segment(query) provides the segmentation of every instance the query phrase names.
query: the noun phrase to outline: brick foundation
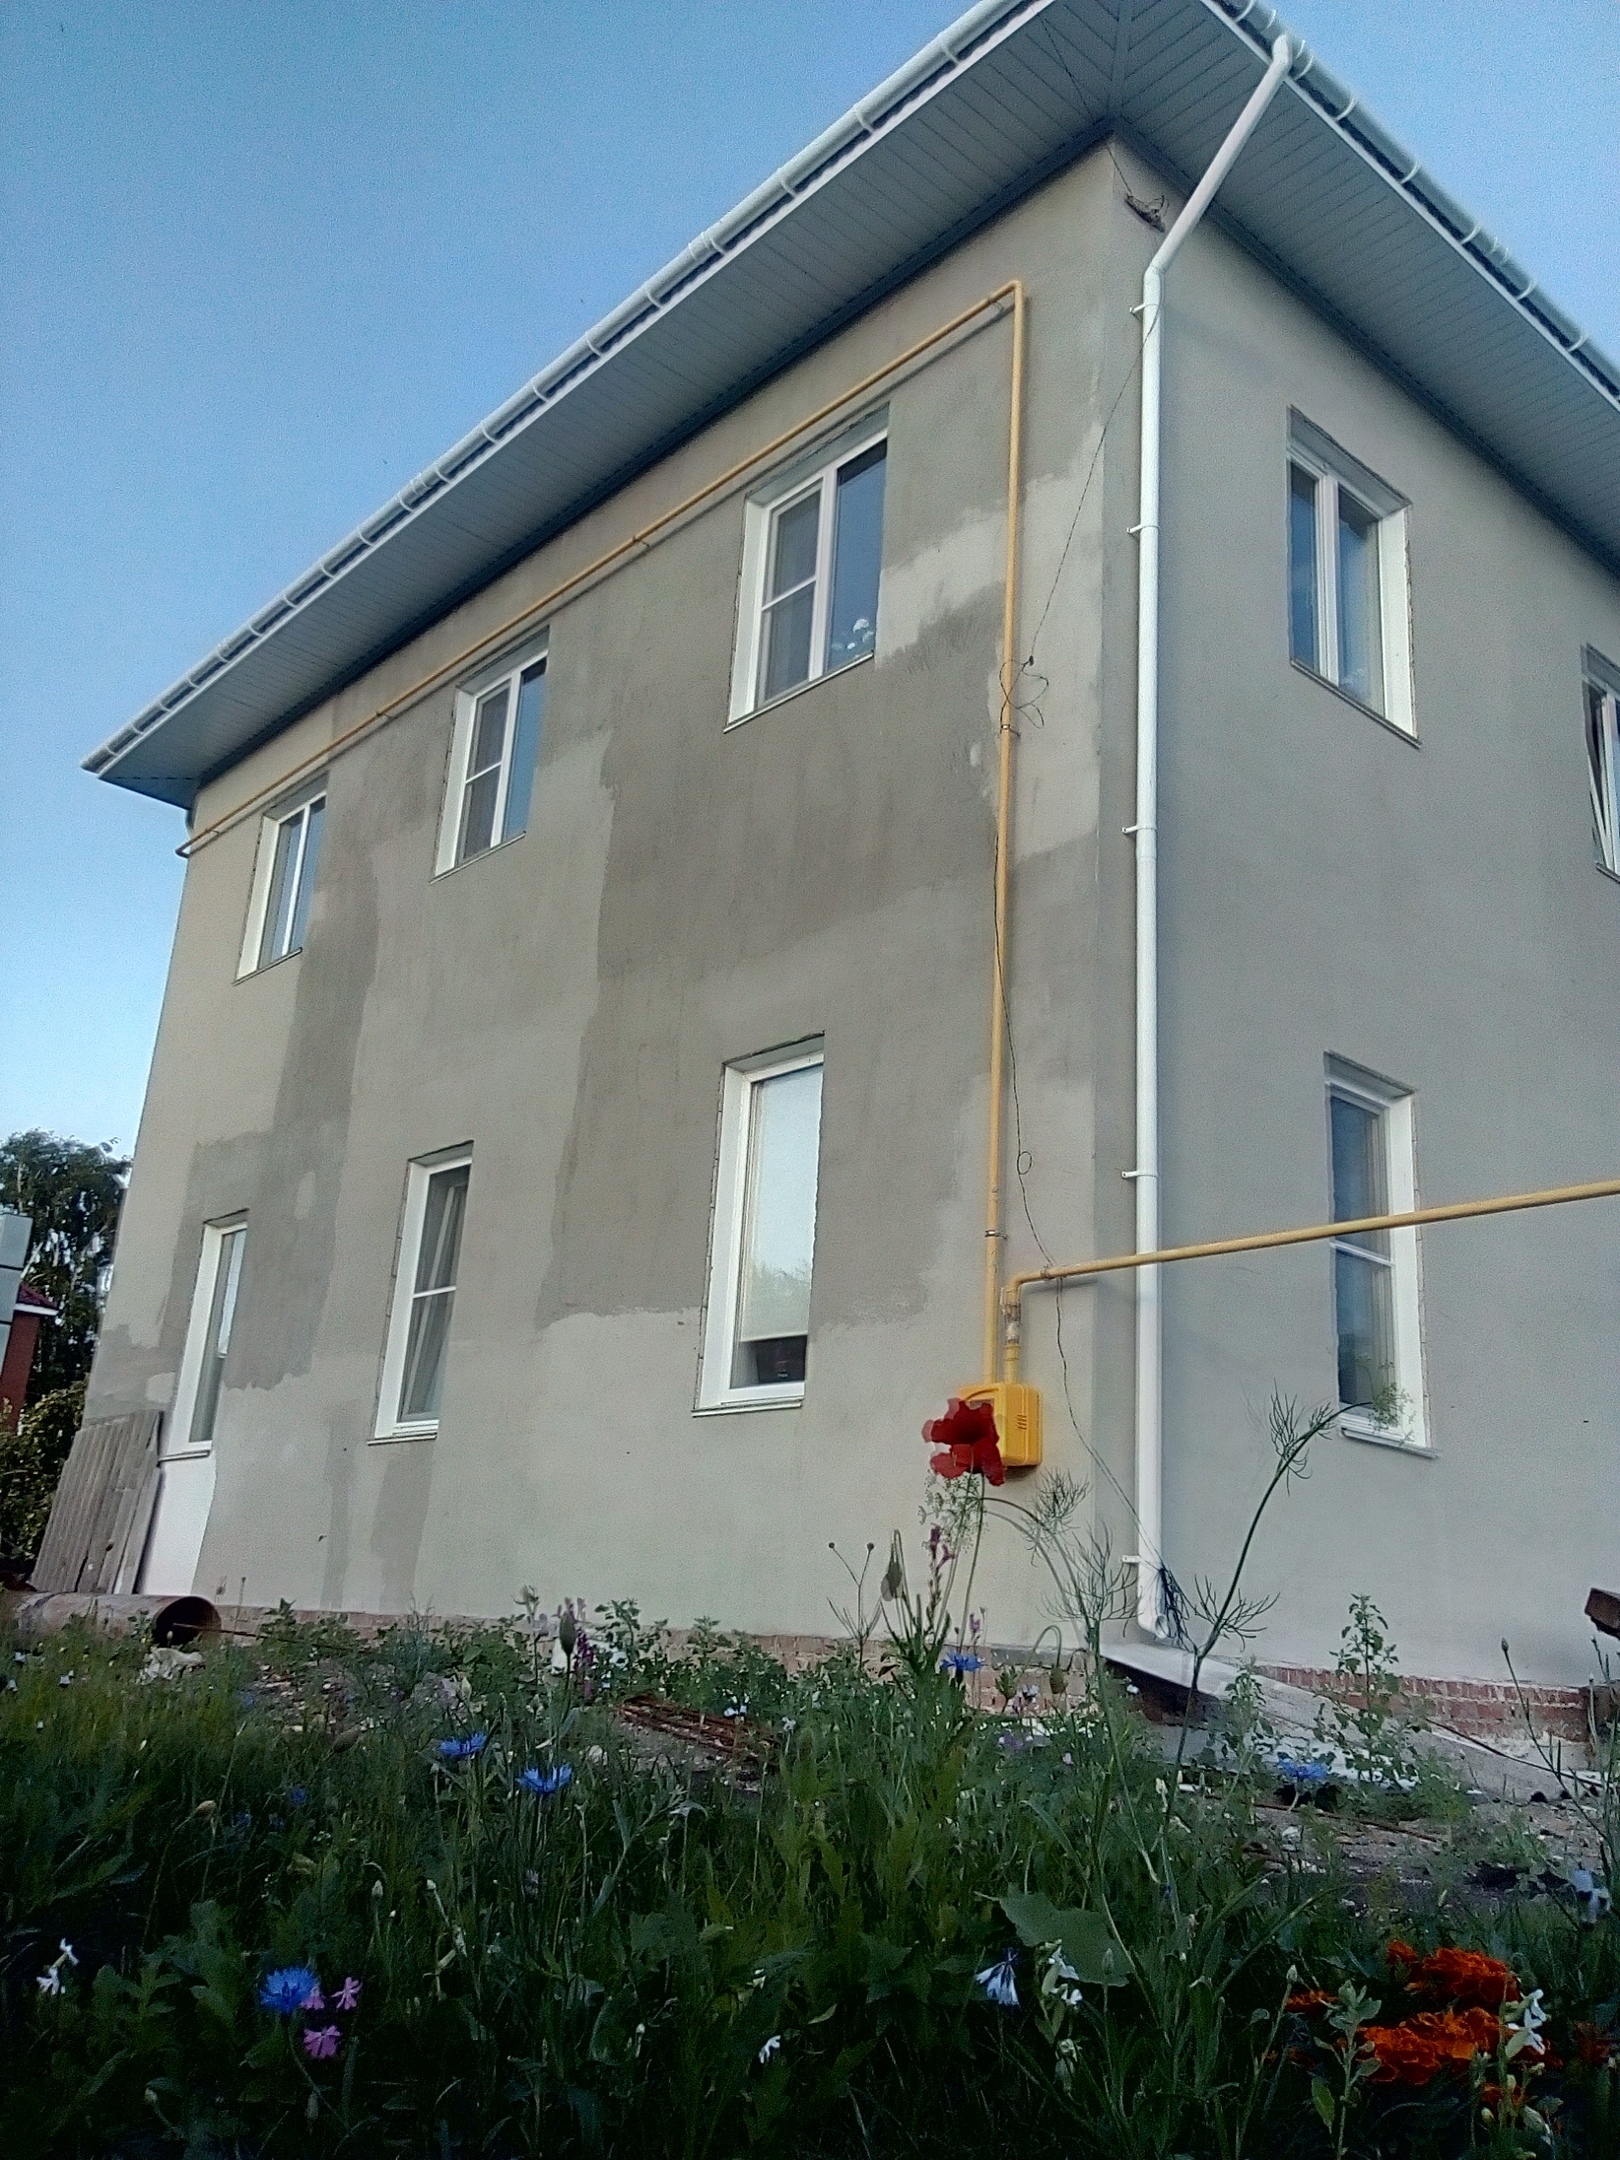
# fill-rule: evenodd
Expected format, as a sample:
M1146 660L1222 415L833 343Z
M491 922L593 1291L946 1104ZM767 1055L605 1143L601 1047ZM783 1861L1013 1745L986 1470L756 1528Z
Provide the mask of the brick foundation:
M1526 1710L1536 1730L1572 1741L1585 1741L1588 1736L1588 1690L1577 1687L1525 1686L1520 1692L1507 1683L1403 1675L1398 1706L1429 1724L1498 1743L1515 1733L1524 1734ZM1275 1680L1320 1694L1335 1684L1331 1669L1261 1663L1257 1670Z

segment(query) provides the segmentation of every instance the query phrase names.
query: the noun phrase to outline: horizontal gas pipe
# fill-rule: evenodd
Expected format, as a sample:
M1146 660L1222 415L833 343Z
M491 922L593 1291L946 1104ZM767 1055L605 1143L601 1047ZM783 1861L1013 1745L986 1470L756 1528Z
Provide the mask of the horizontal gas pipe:
M1006 1379L1018 1378L1023 1293L1035 1285L1091 1279L1106 1273L1236 1253L1259 1251L1447 1221L1476 1218L1620 1195L1620 1178L1255 1234L1147 1252L1132 1253L1019 1273L1006 1284L1002 1298L1006 1345Z
M1023 286L1014 278L994 289L785 429L459 651L454 656L266 784L181 844L175 852L185 859L281 795L290 786L327 765L335 757L498 648L524 627L539 624L554 607L650 544L678 520L723 493L761 464L991 309L1013 304L1019 339L1022 335Z

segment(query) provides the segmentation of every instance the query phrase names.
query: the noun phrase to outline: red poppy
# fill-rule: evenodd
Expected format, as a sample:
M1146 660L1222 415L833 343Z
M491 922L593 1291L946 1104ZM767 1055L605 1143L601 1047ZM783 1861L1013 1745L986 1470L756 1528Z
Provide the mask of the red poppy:
M979 1402L969 1403L952 1398L944 1417L924 1423L923 1437L927 1443L939 1450L931 1459L931 1471L948 1480L968 1474L980 1474L992 1485L1001 1486L1005 1480L1005 1469L999 1449L995 1416L990 1404Z

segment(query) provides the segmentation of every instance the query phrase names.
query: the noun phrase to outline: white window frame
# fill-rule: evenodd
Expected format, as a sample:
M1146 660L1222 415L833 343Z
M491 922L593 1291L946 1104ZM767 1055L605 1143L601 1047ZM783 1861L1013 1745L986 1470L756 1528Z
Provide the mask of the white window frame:
M197 1270L173 1404L165 1424L160 1449L161 1461L205 1457L214 1451L213 1437L201 1445L192 1442L191 1429L197 1408L211 1316L220 1267L228 1242L240 1235L245 1243L232 1249L239 1269L245 1248L246 1211L204 1224ZM230 1326L234 1324L240 1293L240 1276L233 1299Z
M790 1407L803 1402L807 1382L768 1383L738 1388L731 1379L735 1354L753 1091L760 1083L800 1070L825 1066L824 1040L817 1038L732 1063L724 1067L711 1233L707 1304L703 1323L697 1410L706 1411ZM819 1146L817 1226L819 1222Z
M377 1414L373 1436L374 1441L432 1438L437 1433L441 1419L405 1420L398 1415L404 1377L429 1182L436 1173L472 1166L473 1148L463 1146L411 1161L407 1167L407 1178L390 1300L390 1315L379 1386ZM461 1266L458 1258L457 1281L452 1288L452 1325L455 1299L461 1292Z
M1348 1436L1426 1452L1430 1449L1423 1336L1420 1240L1416 1226L1386 1232L1391 1279L1395 1383L1399 1398L1399 1415L1387 1424L1355 1407L1342 1407L1338 1424ZM1376 1112L1383 1141L1387 1212L1394 1214L1414 1211L1418 1206L1415 1152L1415 1100L1413 1092L1351 1063L1331 1057L1326 1060L1326 1102L1336 1095ZM1330 1259L1329 1286L1337 1372L1337 1304L1334 1286L1334 1261ZM1333 1207L1331 1125L1329 1129L1329 1200ZM1345 1249L1366 1259L1365 1249L1348 1243ZM1332 1240L1328 1252L1337 1259L1340 1241Z
M260 952L270 906L279 835L284 826L296 820L302 820L292 867L292 880L295 896L304 872L310 815L317 806L327 806L327 784L324 777L296 799L261 817L253 880L237 971L237 980L267 970L303 950L300 944L261 961ZM297 913L296 898L289 925Z
M451 750L435 863L435 875L441 875L466 863L484 859L524 835L501 836L509 794L516 732L516 698L518 678L538 663L545 663L549 678L549 631L516 652L469 678L456 689ZM509 686L506 734L492 820L492 840L490 846L464 858L457 853L478 704L504 682Z
M746 502L738 632L735 649L728 725L735 725L831 676L875 658L877 626L881 624L881 574L878 624L874 625L874 651L827 668L826 657L838 470L889 438L888 412L868 418L769 479ZM809 675L767 700L759 695L771 536L778 514L818 491L820 496Z
M1290 412L1287 465L1300 467L1316 480L1317 666L1293 655L1291 621L1288 647L1293 664L1409 737L1416 738L1412 669L1409 543L1409 502L1298 412ZM1376 519L1383 688L1383 705L1370 704L1340 682L1338 575L1339 496L1341 488ZM1292 569L1290 534L1288 539L1290 590Z
M1583 714L1586 729L1589 779L1595 841L1603 868L1620 876L1620 669L1589 647L1583 654Z

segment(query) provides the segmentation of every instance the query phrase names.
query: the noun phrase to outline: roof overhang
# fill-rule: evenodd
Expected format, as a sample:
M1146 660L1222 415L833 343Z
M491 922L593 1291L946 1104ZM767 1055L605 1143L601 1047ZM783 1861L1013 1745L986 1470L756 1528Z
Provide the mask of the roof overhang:
M982 0L85 760L101 778L189 808L204 781L358 675L1110 131L1122 132L1176 179L1202 171L1261 74L1282 19L1258 0ZM1221 192L1221 223L1484 454L1611 569L1620 569L1620 371L1301 45L1289 89L1274 101Z

